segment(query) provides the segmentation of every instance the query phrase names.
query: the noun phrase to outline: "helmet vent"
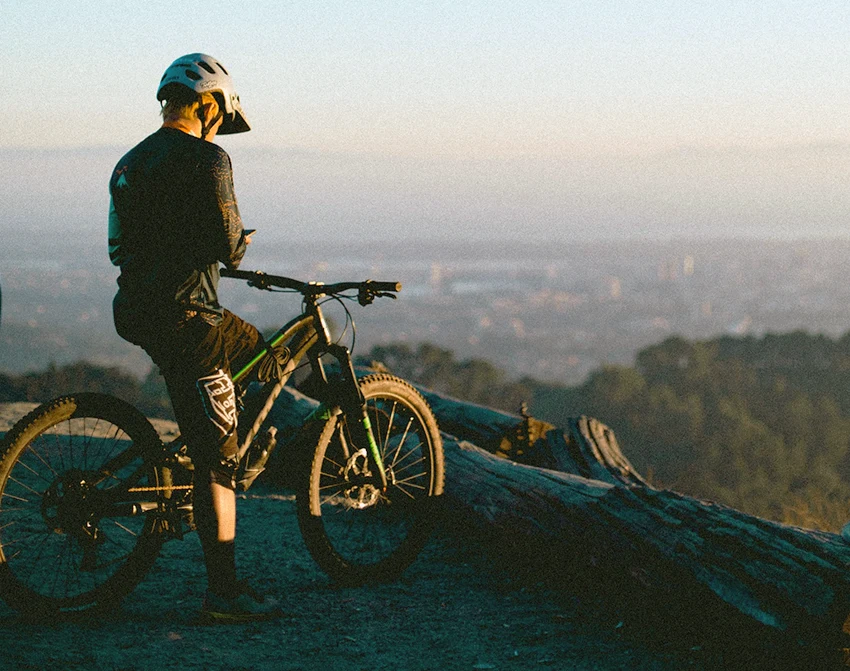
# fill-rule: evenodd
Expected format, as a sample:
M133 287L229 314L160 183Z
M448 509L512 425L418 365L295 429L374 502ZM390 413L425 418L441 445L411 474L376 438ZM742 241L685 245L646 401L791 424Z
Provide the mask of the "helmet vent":
M203 78L200 75L192 70L187 69L185 72L186 76L190 79L194 81L197 81Z
M211 66L207 63L204 61L198 61L198 66L202 68L208 72L210 74L215 74L215 72Z
M224 74L229 76L229 74L222 64L218 62L216 62L216 64L221 70Z

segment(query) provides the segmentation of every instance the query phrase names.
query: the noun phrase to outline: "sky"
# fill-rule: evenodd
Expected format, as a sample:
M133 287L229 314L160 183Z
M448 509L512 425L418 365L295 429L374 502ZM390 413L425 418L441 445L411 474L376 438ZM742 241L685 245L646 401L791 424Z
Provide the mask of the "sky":
M109 169L122 153L159 125L155 88L167 64L184 53L201 50L219 58L232 73L253 131L218 141L232 154L242 213L278 231L307 236L316 232L429 234L439 236L627 237L742 234L769 236L842 235L850 198L843 176L850 165L850 6L845 0L743 0L451 1L447 2L357 1L158 2L0 1L0 60L6 106L0 137L0 197L21 204L7 222L34 218L47 222L70 210L89 223L99 216Z

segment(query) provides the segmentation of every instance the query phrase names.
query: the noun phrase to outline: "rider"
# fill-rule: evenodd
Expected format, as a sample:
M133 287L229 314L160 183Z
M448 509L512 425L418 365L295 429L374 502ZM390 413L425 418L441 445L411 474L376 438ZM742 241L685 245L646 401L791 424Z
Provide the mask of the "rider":
M275 599L261 597L236 576L234 550L236 521L235 474L237 465L236 398L231 375L249 361L263 344L256 328L220 306L217 296L220 263L233 270L238 266L251 240L242 225L233 188L231 162L227 153L213 142L216 135L250 131L228 71L210 55L195 53L178 58L167 69L160 82L156 98L162 103L163 126L127 153L116 165L110 181L109 252L112 263L120 267L119 287L113 302L115 328L121 337L144 348L165 377L175 414L194 464L194 516L204 553L208 582L202 613L217 619L251 619L279 614Z

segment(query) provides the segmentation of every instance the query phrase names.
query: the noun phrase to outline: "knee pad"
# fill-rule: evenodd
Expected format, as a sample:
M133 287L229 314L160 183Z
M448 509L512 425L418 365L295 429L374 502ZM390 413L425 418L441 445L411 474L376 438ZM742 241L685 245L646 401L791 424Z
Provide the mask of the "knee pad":
M219 442L223 445L231 436L235 436L237 424L237 406L234 385L230 377L225 371L218 369L212 374L199 378L196 383L207 418L218 434Z

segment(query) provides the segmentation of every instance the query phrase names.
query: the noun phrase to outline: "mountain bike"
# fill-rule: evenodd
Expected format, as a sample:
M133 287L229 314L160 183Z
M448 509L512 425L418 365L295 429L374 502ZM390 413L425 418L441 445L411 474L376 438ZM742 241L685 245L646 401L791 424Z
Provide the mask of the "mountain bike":
M308 417L294 442L305 446L293 472L298 523L306 546L318 565L336 582L352 584L395 578L416 556L427 540L434 498L442 493L444 478L442 442L436 421L424 398L408 383L384 372L357 378L349 349L333 339L321 307L332 299L345 307L346 326L354 324L343 298L369 305L378 297L394 297L401 285L389 282L306 283L260 272L222 270L222 276L244 280L257 289L301 293L303 312L276 331L253 360L233 376L239 405L240 485L249 487L276 440L276 428L267 421L272 406L296 369L309 369L310 394L320 402ZM192 530L192 465L181 437L163 443L150 421L130 404L105 394L81 393L58 398L31 411L4 436L0 461L0 598L23 612L68 612L117 603L133 589L152 566L164 542Z

